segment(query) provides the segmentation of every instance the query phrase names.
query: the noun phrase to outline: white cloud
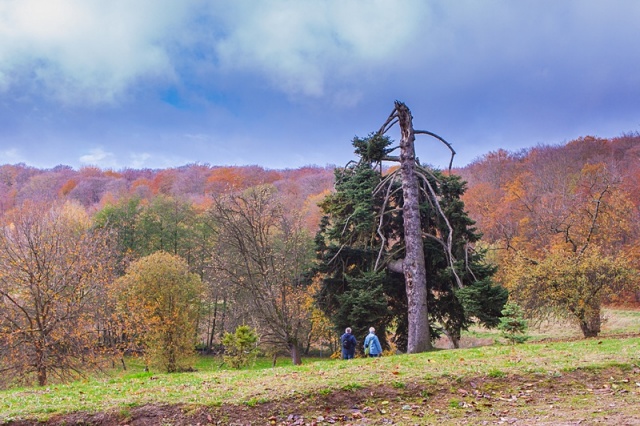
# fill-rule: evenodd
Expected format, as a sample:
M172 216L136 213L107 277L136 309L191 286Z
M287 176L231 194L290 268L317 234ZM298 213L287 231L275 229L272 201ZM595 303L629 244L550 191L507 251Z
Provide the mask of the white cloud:
M617 48L604 49L608 54L588 60L592 47L602 48L601 43L634 46L640 3L630 0L611 0L612 5L603 2L523 0L517 3L506 0L490 0L479 4L476 0L439 1L409 0L134 0L0 0L0 93L14 86L22 93L41 94L73 104L113 102L136 93L136 88L159 79L188 87L205 86L217 92L245 84L247 77L265 82L290 96L325 97L335 105L354 106L372 90L412 91L418 79L427 81L431 95L438 90L449 93L483 83L508 69L520 68L517 78L541 79L542 69L551 76L568 57L579 71L597 74L594 64L615 63ZM240 82L225 80L224 86L216 86L220 71L230 79L241 78ZM620 34L616 40L609 35L613 26ZM609 74L602 73L601 80L610 80ZM384 80L392 74L396 81ZM195 78L202 81L180 81Z
M388 62L407 42L419 26L425 24L425 3L420 0L405 0L401 1L381 0L364 2L356 0L299 1L277 0L266 2L257 2L250 0L238 0L223 4L214 4L213 14L221 20L226 31L215 47L222 68L229 70L261 70L273 85L290 94L299 94L311 96L323 96L328 82L344 76L351 82L365 77L367 69L377 64Z
M2 159L3 163L10 164L20 163L25 161L24 157L20 151L16 148L11 148L1 151L0 152L0 156L3 160Z
M107 2L98 0L3 0L0 4L0 75L5 86L12 84L25 86L33 90L43 91L61 100L71 102L110 102L117 99L138 77L151 75L160 76L172 75L172 67L164 44L173 36L173 31L184 19L190 8L191 1L153 0L111 0Z
M84 165L97 166L103 168L117 168L118 166L115 154L105 151L101 148L95 148L90 151L90 153L83 155L79 157L79 162Z
M152 157L151 154L147 153L134 153L130 154L130 163L132 168L143 168L148 165L147 164L148 160Z

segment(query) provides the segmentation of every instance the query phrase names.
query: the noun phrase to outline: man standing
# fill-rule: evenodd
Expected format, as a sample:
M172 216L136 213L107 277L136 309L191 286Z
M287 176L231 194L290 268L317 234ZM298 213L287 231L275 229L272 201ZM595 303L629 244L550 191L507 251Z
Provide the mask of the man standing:
M342 358L346 360L349 359L353 359L355 354L355 350L357 343L355 337L351 334L352 332L351 328L347 327L344 334L341 336L342 352Z

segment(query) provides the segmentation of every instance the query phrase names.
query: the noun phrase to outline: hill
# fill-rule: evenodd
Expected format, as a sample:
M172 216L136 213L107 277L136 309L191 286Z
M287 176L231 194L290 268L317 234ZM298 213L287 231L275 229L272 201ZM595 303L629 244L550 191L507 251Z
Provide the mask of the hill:
M640 424L640 406L636 403L640 392L640 336L610 336L599 339L560 341L541 341L517 346L499 345L347 361L314 361L302 365L238 371L221 370L171 374L133 372L117 377L91 379L73 384L11 390L0 392L0 420L9 426L38 424L65 425L166 425L209 424L236 425L409 424Z

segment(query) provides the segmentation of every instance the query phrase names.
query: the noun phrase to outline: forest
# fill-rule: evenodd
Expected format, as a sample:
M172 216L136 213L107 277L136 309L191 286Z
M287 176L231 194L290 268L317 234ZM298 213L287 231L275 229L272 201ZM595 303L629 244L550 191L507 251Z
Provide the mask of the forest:
M401 256L403 197L390 178L398 167L383 164L373 153L385 150L390 141L355 137L353 143L358 161L345 166L271 170L259 166L227 167L193 164L164 170L102 170L95 167L38 169L20 163L0 167L0 387L70 380L107 364L124 362L124 355L140 355L154 367L170 372L188 370L194 348L203 353L220 353L244 325L257 333L261 353L270 356L289 355L295 364L311 352L338 353L340 332L349 325L362 336L370 325L375 325L386 350L407 350L407 298L402 281L393 265ZM571 320L586 338L599 335L604 305L637 306L640 300L637 272L640 260L640 134L631 134L609 139L583 137L561 145L542 145L516 152L501 150L488 153L465 167L435 171L425 165L420 212L424 220L424 253L430 286L427 296L430 339L447 336L454 347L462 332L474 324L495 328L507 301L520 306L530 322L552 317Z

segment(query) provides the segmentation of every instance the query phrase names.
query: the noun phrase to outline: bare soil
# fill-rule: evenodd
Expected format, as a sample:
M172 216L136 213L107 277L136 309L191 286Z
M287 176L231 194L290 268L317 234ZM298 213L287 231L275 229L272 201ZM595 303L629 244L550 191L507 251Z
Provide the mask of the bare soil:
M339 424L344 425L478 425L510 424L517 425L640 425L640 367L629 370L610 368L601 371L579 370L553 375L537 375L494 377L482 377L462 380L454 378L427 380L423 383L393 384L371 388L345 389L321 395L298 395L275 401L249 405L225 405L213 407L177 405L148 405L99 413L76 413L54 416L45 423L29 420L13 421L6 424L11 426L52 425L127 425L131 426L164 425L271 425L278 426Z

